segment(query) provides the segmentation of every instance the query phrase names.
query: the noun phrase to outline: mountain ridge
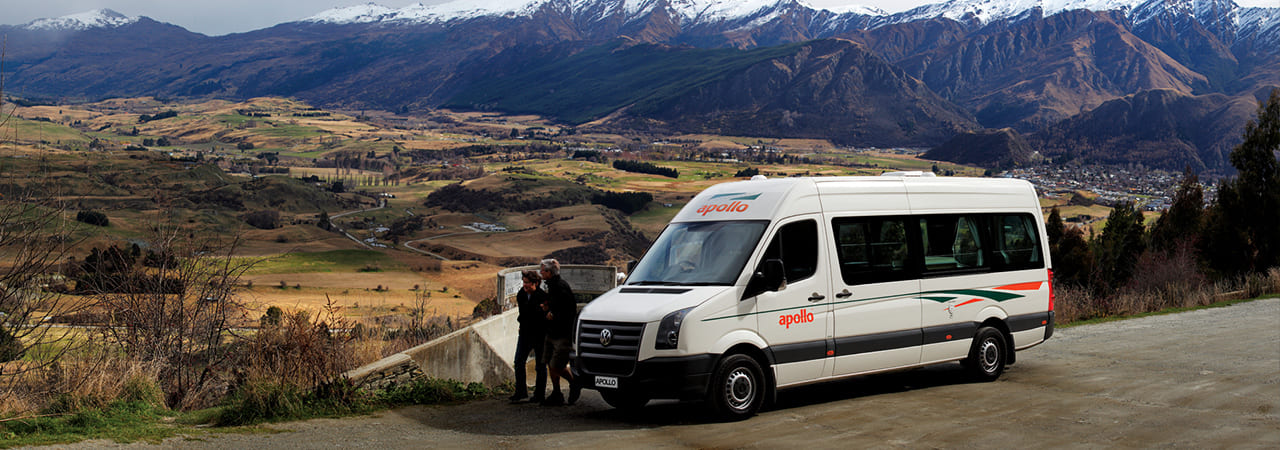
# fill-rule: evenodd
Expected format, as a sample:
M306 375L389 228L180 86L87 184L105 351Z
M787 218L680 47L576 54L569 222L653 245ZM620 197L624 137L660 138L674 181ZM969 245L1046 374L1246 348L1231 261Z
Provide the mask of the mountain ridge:
M456 16L429 15L425 5L394 9L368 4L344 14L332 12L245 33L210 37L144 17L117 24L58 30L0 26L11 42L5 69L11 92L33 97L70 100L145 95L244 98L259 96L295 97L321 105L409 112L453 104L510 111L552 111L551 116L575 123L607 117L628 123L692 130L829 138L846 145L936 145L950 138L943 134L1009 126L1031 135L1118 99L1161 89L1215 101L1234 102L1280 84L1280 46L1274 44L1280 8L1244 8L1225 0L963 1L911 11L926 20L862 9L815 9L798 0L731 2L719 0L558 0L512 1L484 0L448 2ZM800 53L849 41L823 65L791 53L741 71L704 71L696 81L673 79L640 90L684 94L565 107L577 100L564 97L570 89L590 89L591 71L573 71L567 64L624 72L627 68L608 66L609 54L586 61L583 51L619 40L627 46L653 45L680 51L726 49L774 51L785 46ZM531 67L552 67L565 67L559 80L528 80L533 87L559 83L557 91L496 101L467 97L480 86L497 86ZM1206 168L1221 168L1218 143L1188 140ZM622 99L630 87L595 79L622 92L584 91L588 99ZM1066 8L1085 4L1120 5L1120 9L1101 12ZM475 5L516 5L497 14L478 14ZM436 19L409 22L408 8ZM880 84L895 92L866 88Z

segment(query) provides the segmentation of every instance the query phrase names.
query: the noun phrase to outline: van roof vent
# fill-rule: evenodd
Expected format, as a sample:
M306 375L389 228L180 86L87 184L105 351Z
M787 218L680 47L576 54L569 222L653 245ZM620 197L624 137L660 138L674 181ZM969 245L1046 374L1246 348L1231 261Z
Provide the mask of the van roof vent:
M753 176L749 179L753 181L760 180L765 180L768 178L764 175L758 174Z
M895 171L893 172L886 172L881 174L881 176L890 177L937 177L933 172L915 171Z

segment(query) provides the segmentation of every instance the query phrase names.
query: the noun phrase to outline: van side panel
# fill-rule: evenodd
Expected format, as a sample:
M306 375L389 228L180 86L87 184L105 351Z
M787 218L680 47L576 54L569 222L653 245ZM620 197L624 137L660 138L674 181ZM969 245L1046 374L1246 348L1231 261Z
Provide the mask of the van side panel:
M921 343L919 281L913 274L897 279L875 275L876 266L889 271L909 271L904 228L909 211L909 202L901 180L891 178L823 183L818 185L823 195L824 218L831 235L829 239L832 291L836 297L833 301L834 326L832 355L834 359L832 375L838 376L889 368L919 364Z

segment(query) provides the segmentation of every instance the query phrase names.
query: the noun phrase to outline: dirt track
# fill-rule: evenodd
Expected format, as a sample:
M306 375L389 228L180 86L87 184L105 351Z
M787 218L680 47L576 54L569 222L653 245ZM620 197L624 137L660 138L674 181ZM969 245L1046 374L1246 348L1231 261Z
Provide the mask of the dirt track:
M627 416L609 408L589 390L577 406L550 408L492 400L449 406L405 408L371 417L311 421L273 426L286 432L270 435L224 435L199 441L167 440L165 447L261 448L552 447L596 448L711 447L862 448L866 447L947 448L1103 447L1280 448L1280 298L1229 307L1059 330L1050 342L1018 354L1019 360L997 383L970 384L957 381L959 366L954 364L903 373L865 377L784 391L777 406L741 423L707 423L698 404L653 403L637 416ZM80 445L103 446L101 441Z

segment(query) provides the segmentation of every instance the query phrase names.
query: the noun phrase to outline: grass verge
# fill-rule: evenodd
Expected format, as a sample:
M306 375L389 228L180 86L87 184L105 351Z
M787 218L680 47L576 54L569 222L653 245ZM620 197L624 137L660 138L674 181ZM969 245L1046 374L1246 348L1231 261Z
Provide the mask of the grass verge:
M101 408L93 408L73 413L10 418L0 419L0 448L68 443L97 439L104 439L122 443L140 441L159 443L162 439L180 434L183 429L166 423L175 417L176 413L146 402L136 401L132 402L118 401Z
M450 403L478 399L501 393L477 383L467 384L452 380L420 379L407 384L371 392L359 389L344 381L326 384L310 390L287 384L268 382L253 382L243 386L221 406L183 413L175 412L148 401L116 401L102 407L93 407L70 413L45 413L31 416L0 418L0 448L61 444L100 439L121 443L142 441L157 444L166 438L184 435L201 435L210 432L252 432L251 426L259 424L358 415L401 406Z

